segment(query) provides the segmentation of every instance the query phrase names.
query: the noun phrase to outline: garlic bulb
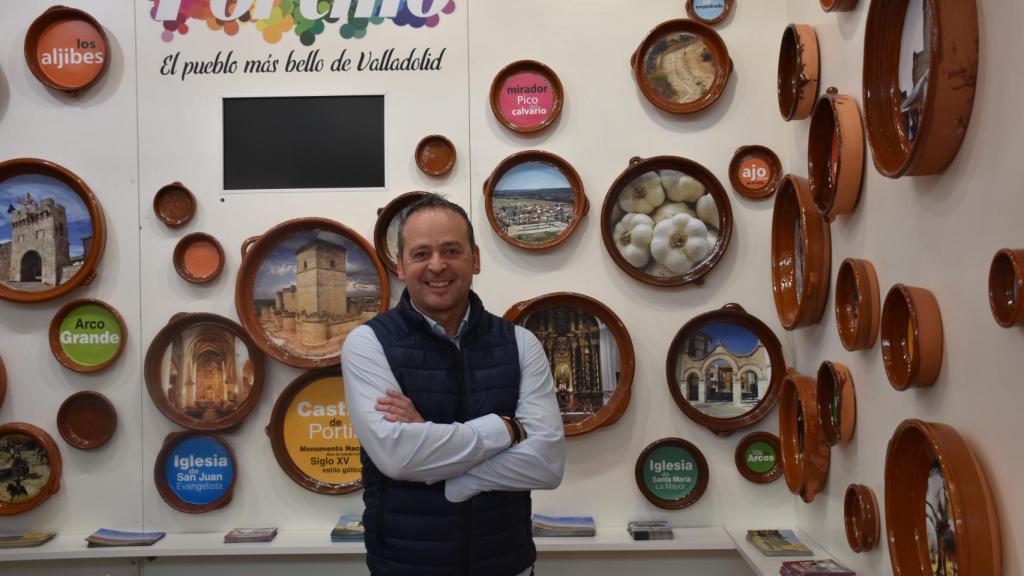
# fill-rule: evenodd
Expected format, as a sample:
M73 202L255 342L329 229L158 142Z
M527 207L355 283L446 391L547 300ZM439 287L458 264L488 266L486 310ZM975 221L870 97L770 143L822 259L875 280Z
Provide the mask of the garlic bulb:
M678 274L684 273L701 261L710 253L712 246L708 239L708 229L702 221L684 214L678 214L671 218L658 223L654 228L650 247L650 251L656 261Z
M628 184L621 192L618 199L619 205L625 212L644 214L649 214L657 207L664 203L665 195L661 182L656 172L647 172L638 177Z
M702 183L691 176L675 170L663 170L659 172L660 176L661 182L670 200L674 202L695 202L705 191L705 187Z
M696 207L697 215L706 225L718 228L720 223L718 208L713 198L709 193L699 198Z
M640 268L647 264L651 257L650 247L653 234L654 222L650 217L644 214L628 213L616 224L613 233L614 242L620 253L627 262L636 268Z
M654 222L658 223L680 213L686 214L692 217L696 217L696 213L683 202L666 202L657 208L652 215Z

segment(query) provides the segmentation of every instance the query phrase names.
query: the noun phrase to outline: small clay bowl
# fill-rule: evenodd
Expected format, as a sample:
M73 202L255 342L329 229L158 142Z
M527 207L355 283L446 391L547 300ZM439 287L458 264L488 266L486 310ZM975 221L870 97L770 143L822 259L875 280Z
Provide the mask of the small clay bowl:
M811 113L817 97L820 70L818 42L814 28L810 25L790 24L783 33L778 64L778 98L781 116L786 120L806 119Z
M82 391L71 395L60 406L57 417L58 430L63 439L73 447L84 450L91 450L107 444L117 428L117 413L112 403L101 393L90 391Z
M90 14L78 9L62 6L52 6L32 22L25 36L24 53L27 64L33 75L46 86L73 96L96 84L107 70L111 56L107 37L101 25ZM82 48L83 43L90 46Z
M870 349L874 344L878 333L880 316L880 298L877 275L873 266L869 260L847 258L841 263L837 275L835 291L835 307L837 327L841 341L846 349L850 351Z
M220 274L224 266L225 256L224 251L219 241L209 234L196 232L183 237L176 246L173 255L174 268L182 278L189 282L199 284L211 282Z
M182 226L191 220L196 213L197 205L196 199L189 189L180 182L174 182L159 189L153 199L153 208L157 218L170 228L176 228Z
M778 315L784 328L788 330L817 323L823 314L827 302L830 280L831 252L830 224L822 218L813 202L807 180L793 175L786 175L776 193L772 223L771 265L774 299Z
M820 213L830 222L834 221L837 215L853 213L861 192L864 157L864 134L860 111L853 97L838 94L836 88L830 87L815 106L811 120L808 142L808 169L810 189Z
M823 435L829 446L848 443L854 434L856 419L856 399L854 383L849 369L845 365L825 360L820 366L817 375L817 392L818 412Z
M1020 301L1024 296L1024 249L1018 250L1003 248L996 253L990 266L988 283L989 289L989 301L993 316L998 324L1005 328L1024 324L1024 309Z
M877 501L874 492L867 486L860 484L850 484L846 491L844 501L844 519L847 542L853 551L859 553L871 550L877 545L880 533L880 518Z
M439 135L430 135L423 138L416 146L415 159L417 167L425 174L432 176L441 176L450 172L455 163L457 154L454 144L446 137Z
M803 500L810 503L827 482L830 464L830 448L822 433L818 411L815 379L789 369L784 379L779 414L780 436L783 471L787 486L792 493L800 495Z
M731 12L734 4L734 0L687 0L685 6L687 14L690 18L709 25L715 25L725 20ZM704 14L704 7L719 8L721 11L717 13ZM711 4L711 6L702 6L706 4Z
M777 155L769 148L758 145L747 145L737 149L729 165L729 178L733 189L743 197L756 200L768 198L776 192L783 175L781 162Z
M912 386L923 387L931 386L937 378L941 367L943 354L943 331L940 310L933 294L927 289L896 284L889 291L884 302L881 320L881 346L883 363L890 383L896 390L904 390Z
M826 12L843 12L852 11L857 6L858 0L820 0L821 9Z

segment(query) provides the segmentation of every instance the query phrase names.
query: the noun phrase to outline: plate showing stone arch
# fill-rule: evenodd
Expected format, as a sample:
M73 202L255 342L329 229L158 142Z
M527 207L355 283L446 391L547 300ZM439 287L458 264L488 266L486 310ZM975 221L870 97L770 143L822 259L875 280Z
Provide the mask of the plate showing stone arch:
M736 304L728 304L721 309L698 315L683 326L672 341L666 364L668 385L673 398L685 415L719 435L726 435L762 420L777 403L786 366L780 343L769 327Z

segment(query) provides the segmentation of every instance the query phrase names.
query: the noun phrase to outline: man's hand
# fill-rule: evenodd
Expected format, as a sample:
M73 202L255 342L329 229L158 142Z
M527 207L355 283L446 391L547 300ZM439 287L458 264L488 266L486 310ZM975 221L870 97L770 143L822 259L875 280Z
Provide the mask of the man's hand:
M387 389L387 396L378 398L375 408L379 411L384 413L384 419L390 422L409 423L421 423L426 422L419 413L410 399L398 391L391 389Z

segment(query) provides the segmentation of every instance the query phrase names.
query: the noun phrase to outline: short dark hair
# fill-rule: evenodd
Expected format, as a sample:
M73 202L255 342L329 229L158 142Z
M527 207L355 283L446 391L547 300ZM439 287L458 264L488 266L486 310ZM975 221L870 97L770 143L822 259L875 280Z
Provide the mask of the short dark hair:
M466 212L462 207L439 194L430 192L426 192L424 196L412 204L400 213L397 244L398 253L397 257L401 258L404 252L404 246L403 235L406 222L414 213L424 210L448 210L460 216L466 224L471 248L476 248L474 229Z

